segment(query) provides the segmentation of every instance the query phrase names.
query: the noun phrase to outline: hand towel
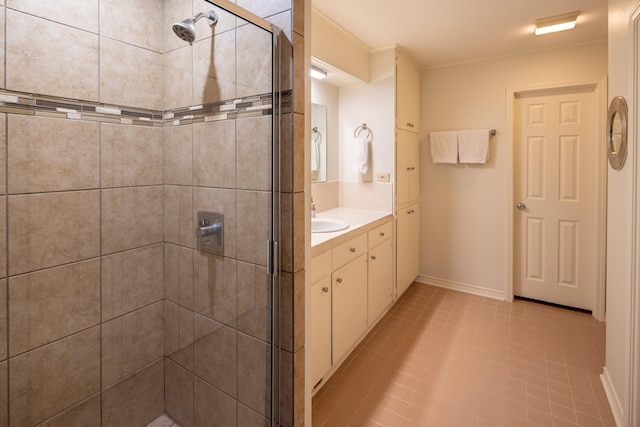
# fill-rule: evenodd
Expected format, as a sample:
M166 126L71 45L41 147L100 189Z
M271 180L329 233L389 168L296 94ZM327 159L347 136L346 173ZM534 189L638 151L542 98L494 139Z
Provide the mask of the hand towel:
M433 163L458 163L458 156L457 131L444 131L442 132L430 132L430 138L431 154Z
M319 151L320 141L321 137L319 133L312 135L311 159L311 171L314 172L318 171L319 167L319 163L320 155Z
M354 150L354 158L352 167L353 171L364 174L368 171L368 144L367 140L363 137L355 137Z
M468 130L458 131L458 145L459 159L460 163L486 163L489 158L489 137L490 133L489 129L475 129L473 130Z

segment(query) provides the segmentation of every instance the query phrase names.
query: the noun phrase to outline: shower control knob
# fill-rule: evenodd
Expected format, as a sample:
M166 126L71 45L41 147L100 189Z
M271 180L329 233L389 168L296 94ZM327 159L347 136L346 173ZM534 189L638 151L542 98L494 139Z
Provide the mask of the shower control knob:
M520 210L524 210L526 207L527 206L523 203L522 202L518 202L516 206L516 208Z

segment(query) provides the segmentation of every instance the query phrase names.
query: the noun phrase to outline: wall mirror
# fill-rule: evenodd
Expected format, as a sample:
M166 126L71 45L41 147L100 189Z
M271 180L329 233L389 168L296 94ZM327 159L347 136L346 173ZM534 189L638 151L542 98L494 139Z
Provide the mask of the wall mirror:
M628 114L628 110L626 102L622 96L617 96L612 99L608 110L607 125L607 150L609 163L613 169L618 170L623 168L626 158L627 152Z
M311 174L312 182L323 182L327 180L327 145L326 141L327 133L327 110L326 106L318 104L312 104L311 107L311 156Z

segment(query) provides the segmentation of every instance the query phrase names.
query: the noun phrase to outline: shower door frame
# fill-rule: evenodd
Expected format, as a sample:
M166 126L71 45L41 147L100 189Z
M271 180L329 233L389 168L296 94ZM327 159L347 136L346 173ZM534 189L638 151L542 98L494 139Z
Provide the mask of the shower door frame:
M282 133L280 121L286 103L283 99L282 67L281 62L283 45L282 40L283 34L281 29L275 25L245 9L227 0L205 0L213 5L225 10L242 19L272 34L272 169L271 208L271 222L269 239L266 243L267 259L267 271L270 276L271 292L271 415L271 426L281 426L280 413L280 355L281 351L280 338L280 264L281 254L279 242L281 241L280 229L281 203L280 150Z

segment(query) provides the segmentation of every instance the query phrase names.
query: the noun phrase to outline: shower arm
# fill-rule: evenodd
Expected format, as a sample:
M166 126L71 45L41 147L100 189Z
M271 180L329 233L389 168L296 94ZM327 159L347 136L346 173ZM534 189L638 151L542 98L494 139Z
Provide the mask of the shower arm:
M216 24L218 19L218 18L214 11L212 10L207 13L201 12L200 12L193 16L191 19L194 24L201 18L203 17L207 17L209 25L212 26Z

